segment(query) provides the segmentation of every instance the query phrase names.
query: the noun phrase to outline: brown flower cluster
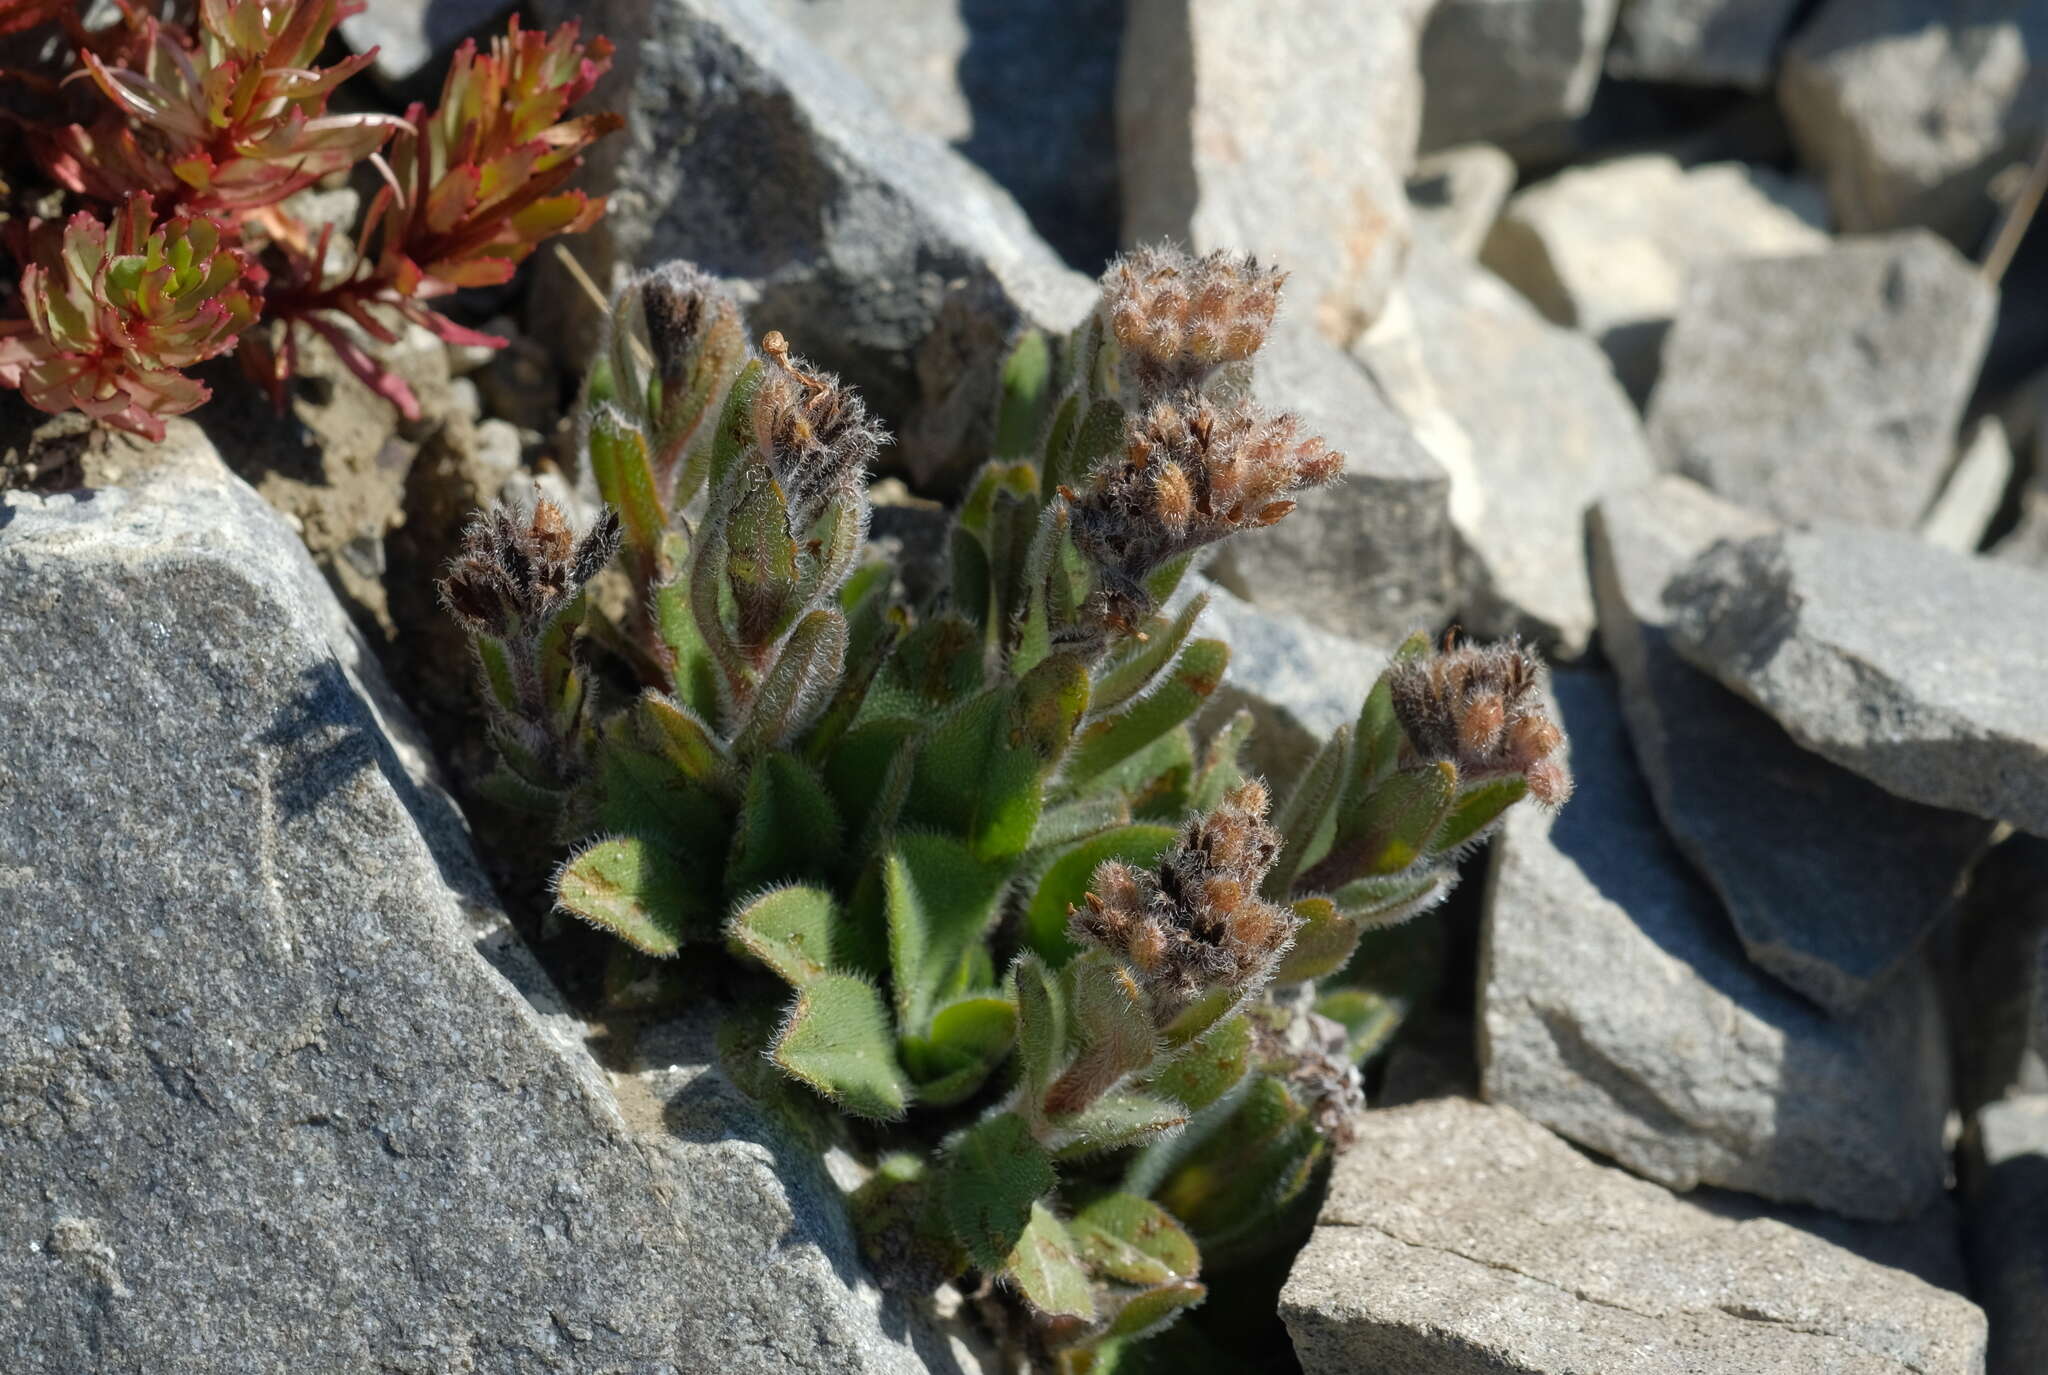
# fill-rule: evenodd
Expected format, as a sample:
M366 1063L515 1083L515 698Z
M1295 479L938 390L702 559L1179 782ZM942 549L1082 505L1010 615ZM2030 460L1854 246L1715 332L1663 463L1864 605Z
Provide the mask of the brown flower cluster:
M1195 258L1164 246L1143 248L1117 259L1104 275L1105 310L1111 330L1130 362L1146 398L1198 386L1220 365L1250 359L1263 344L1278 309L1285 272L1259 266L1256 260L1218 252Z
M1341 472L1344 458L1315 435L1304 436L1296 416L1270 415L1248 402L1224 409L1197 393L1185 392L1156 404L1129 428L1122 457L1097 469L1084 492L1062 491L1071 504L1075 546L1105 573L1104 588L1127 617L1150 611L1141 586L1147 574L1175 557L1242 531L1274 524L1294 509L1293 493L1327 483Z
M618 516L608 508L579 540L560 509L544 497L537 497L531 519L523 524L502 505L476 518L465 531L463 546L446 577L438 585L444 606L470 631L508 639L518 635L537 635L548 620L569 604L616 553L620 538Z
M1392 705L1415 760L1452 760L1465 781L1511 774L1525 775L1531 796L1548 806L1560 805L1571 793L1571 777L1557 754L1565 737L1544 711L1538 691L1542 675L1541 661L1513 640L1488 647L1454 647L1448 636L1442 652L1396 663L1388 674Z
M868 416L864 403L833 374L817 371L790 353L786 339L773 330L761 340L767 370L751 403L757 450L768 463L788 502L791 534L801 534L815 522L834 495L861 488L885 437L883 428Z
M1265 822L1267 795L1262 783L1250 779L1229 792L1214 812L1189 820L1177 845L1149 872L1113 860L1098 866L1084 903L1070 914L1074 938L1110 950L1130 966L1150 994L1156 1020L1162 1025L1209 989L1249 990L1259 984L1291 942L1299 921L1290 911L1261 899L1258 890L1280 849L1280 838Z

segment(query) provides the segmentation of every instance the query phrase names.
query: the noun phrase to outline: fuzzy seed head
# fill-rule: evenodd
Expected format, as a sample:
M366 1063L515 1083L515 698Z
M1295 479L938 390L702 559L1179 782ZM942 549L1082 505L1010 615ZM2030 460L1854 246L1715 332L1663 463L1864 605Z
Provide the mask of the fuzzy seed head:
M667 389L691 375L697 360L708 348L717 352L721 364L737 358L744 347L737 304L716 280L686 261L676 260L648 272L635 283L657 375Z
M1540 660L1515 640L1487 647L1447 646L1438 653L1398 662L1388 673L1392 705L1405 736L1404 756L1409 762L1443 760L1454 762L1465 782L1514 774L1526 776L1531 794L1550 806L1562 801L1570 790L1570 777L1557 757L1564 735L1545 713L1539 693L1543 670Z
M1141 388L1148 398L1187 388L1198 388L1221 365L1249 360L1263 344L1278 309L1285 274L1244 257L1216 251L1198 258L1171 247L1142 248L1113 262L1102 279L1105 318L1126 356L1131 360Z
M1220 987L1244 993L1262 981L1291 941L1298 922L1292 912L1258 898L1258 888L1279 853L1280 838L1265 822L1266 791L1255 779L1232 789L1213 812L1188 821L1179 840L1152 871L1141 871L1111 860L1098 867L1087 899L1071 916L1075 939L1107 949L1125 961L1147 994L1161 1025L1206 991Z
M814 369L791 353L785 337L773 330L761 340L766 372L752 402L752 420L757 450L788 498L792 535L807 530L833 497L863 491L868 471L887 435L868 415L863 401L834 375Z
M545 497L537 496L531 516L523 522L502 505L478 515L465 531L462 548L438 586L443 604L467 630L507 639L522 635L537 636L550 618L574 601L617 552L621 533L616 513L607 508L579 540L560 509Z

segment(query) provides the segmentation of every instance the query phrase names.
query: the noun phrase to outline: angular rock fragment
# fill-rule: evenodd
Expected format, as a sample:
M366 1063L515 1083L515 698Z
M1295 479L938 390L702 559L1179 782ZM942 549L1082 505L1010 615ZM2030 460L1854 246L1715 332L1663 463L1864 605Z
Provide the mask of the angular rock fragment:
M2026 1375L2048 1368L2048 1214L2048 1095L2037 1094L1989 1104L1977 1115L1963 1142L1961 1177L1968 1206L1968 1226L1972 1266L1989 1323L1988 1375Z
M1958 902L1949 986L1950 1019L1954 1035L1958 1106L1966 1116L1983 1104L2019 1094L2048 1095L2048 1044L2036 1040L2038 1021L2048 1013L2048 839L2017 834L1995 848L1972 872L1968 890Z
M1339 1158L1316 1230L1280 1294L1282 1314L1307 1375L1389 1372L1659 1375L1709 1371L1769 1375L1972 1375L1983 1368L1985 1316L1967 1300L1767 1217L1733 1221L1585 1157L1514 1111L1452 1098L1366 1114L1353 1147Z
M905 128L953 145L1014 195L1042 236L1074 266L1092 274L1117 248L1119 197L1115 149L1114 94L1123 15L1121 4L1074 5L1067 0L1014 0L1000 5L949 0L772 0L770 8L872 87Z
M1517 173L1513 159L1503 150L1491 144L1473 143L1454 146L1419 159L1407 185L1411 214L1419 230L1431 233L1462 258L1476 257L1515 184Z
M2004 502L2015 470L2015 460L2004 426L1996 416L1984 416L1966 434L1943 489L1918 524L1921 536L1933 544L1962 553L1975 552Z
M2039 54L2048 48L2048 9L2030 0L1828 0L1795 36L1784 54L1777 95L1804 163L1823 172L1837 223L1849 232L1927 226L1972 251L1993 218L1990 181L2006 166L2027 161L2048 125L2048 87L2038 79Z
M1556 817L1517 807L1493 842L1481 960L1481 1057L1484 1094L1651 1179L1680 1190L1711 1184L1876 1221L1913 1217L1940 1193L1947 1168L1941 1133L1949 1099L1947 1055L1933 980L1917 962L1897 971L1851 1018L1831 1018L1748 963L1718 903L1666 840L1629 752L1613 687L1598 677L1566 673L1554 681L1578 790Z
M1589 518L1589 540L1602 646L1616 672L1632 743L1665 828L1718 894L1751 960L1833 1013L1848 1013L1905 963L1946 912L1962 874L1990 841L1991 825L1979 818L1907 801L1801 747L1770 717L1685 661L1668 640L1664 585L1716 541L1771 533L1773 522L1725 502L1684 478L1668 475L1650 486L1603 500Z
M1410 234L1403 180L1413 161L1422 100L1415 47L1429 0L1377 0L1370 4L1248 4L1238 0L1130 0L1117 101L1118 146L1123 178L1125 243L1179 240L1198 252L1221 248L1253 253L1290 271L1290 308L1336 344L1345 344L1378 315L1401 269Z
M1832 525L1715 546L1665 589L1673 641L1687 658L1769 712L1800 743L1902 796L2048 834L2048 713L2042 710L2042 671L2048 660L2048 575L2010 563L1965 556L1895 532Z
M1549 320L1587 332L1601 344L1630 395L1644 399L1655 381L1663 337L1694 273L1721 261L1819 251L1827 246L1825 207L1817 187L1797 179L1734 162L1684 168L1670 155L1652 153L1621 157L1566 171L1515 195L1484 245L1479 260L1528 297Z
M1441 0L1430 15L1419 52L1425 90L1421 146L1426 152L1473 140L1498 140L1542 125L1575 119L1589 106L1619 0Z
M768 1124L682 1094L648 1114L621 1103L479 874L461 819L437 785L366 649L294 535L183 420L135 487L0 498L0 715L9 725L0 771L0 1108L0 1347L11 1375L69 1375L98 1368L188 1372L557 1371L923 1372L945 1349L864 1279L847 1223L813 1159L771 1142Z
M734 0L597 0L593 5L546 0L539 7L550 23L572 17L617 43L618 57L592 103L626 113L626 128L593 150L592 184L610 195L607 217L573 247L597 277L682 256L741 287L754 333L778 329L811 361L840 373L907 436L904 461L918 471L936 471L958 455L909 452L913 428L900 425L919 393L943 394L952 378L918 378L918 359L950 302L979 327L952 331L975 345L952 366L977 373L984 398L1010 333L1025 323L1066 330L1087 311L1094 289L1040 241L1015 203L963 157L896 124L871 90L763 7ZM539 327L577 367L586 359L596 311L565 282L536 290Z
M1414 629L1436 629L1455 606L1454 565L1456 535L1450 519L1451 480L1356 361L1301 324L1284 318L1255 362L1258 398L1271 409L1293 412L1346 457L1344 475L1334 485L1300 494L1298 507L1280 527L1221 546L1210 575L1253 604L1292 613L1323 630L1368 643L1397 643Z
M1762 90L1768 86L1776 69L1777 52L1787 28L1801 8L1800 0L1624 0L1606 60L1606 71L1621 78Z
M1599 496L1645 483L1657 472L1636 414L1596 344L1549 323L1498 278L1432 242L1417 241L1407 274L1386 316L1354 349L1451 480L1450 514L1462 541L1463 624L1475 634L1490 636L1520 630L1570 655L1585 647L1595 614L1582 553L1584 511Z
M1839 241L1824 253L1721 263L1694 275L1664 347L1661 374L1648 408L1649 437L1665 463L1733 500L1796 523L1830 519L1897 529L1913 529L1932 504L1950 467L1956 430L1984 356L1996 308L1996 290L1953 249L1923 231Z

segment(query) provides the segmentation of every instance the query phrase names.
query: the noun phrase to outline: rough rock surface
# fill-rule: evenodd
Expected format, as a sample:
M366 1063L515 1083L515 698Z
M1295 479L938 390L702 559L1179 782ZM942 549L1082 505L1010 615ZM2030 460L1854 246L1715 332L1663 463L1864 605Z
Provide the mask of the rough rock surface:
M2003 504L2015 471L2015 458L2003 424L1996 416L1986 416L1974 424L1964 437L1957 457L1940 494L1922 518L1918 529L1922 537L1939 546L1967 554L1976 551Z
M1455 606L1454 566L1456 535L1450 518L1453 483L1356 361L1301 324L1284 317L1256 361L1256 391L1265 406L1294 413L1346 457L1344 476L1335 485L1301 494L1296 511L1270 532L1225 543L1210 568L1211 576L1256 605L1294 613L1323 630L1370 643L1397 643L1414 629L1434 629Z
M1687 657L1772 714L1803 745L1905 797L2014 824L2034 834L2048 834L2048 713L2042 710L2040 671L2048 661L2048 575L2005 562L1963 556L1894 532L1831 525L1716 546L1666 588L1674 642Z
M1418 239L1402 286L1379 325L1360 340L1356 350L1423 445L1451 477L1450 513L1463 542L1464 625L1478 635L1520 630L1575 654L1589 639L1595 615L1583 557L1583 512L1599 496L1645 483L1656 471L1637 416L1596 344L1547 322L1501 280L1434 243Z
M857 384L884 417L900 424L921 388L929 395L949 379L917 378L919 355L949 305L970 315L980 329L952 331L977 346L954 359L957 368L991 380L1004 339L1021 322L1067 329L1089 308L1092 289L1038 238L1013 200L972 164L934 140L902 130L871 90L763 7L734 0L596 0L588 5L546 0L539 7L550 23L573 16L618 44L615 66L591 102L626 113L627 127L592 150L592 181L611 195L607 216L575 249L602 281L613 270L685 256L740 287L754 331L781 330L799 352ZM593 310L566 281L557 289L543 280L534 293L535 306L569 314L535 328L580 366L595 322ZM935 471L957 455L916 453L912 426L900 428L913 471Z
M953 145L1012 193L1046 239L1079 269L1093 272L1116 248L1119 205L1114 119L1116 71L1124 17L1122 3L1075 4L1059 0L772 0L770 6L826 53L869 83L904 127Z
M1643 489L1605 499L1589 517L1589 541L1602 647L1615 670L1634 749L1668 833L1719 895L1751 960L1831 1011L1848 1012L1905 962L1948 909L1956 883L1990 840L1991 826L1979 818L1909 802L1800 747L1768 715L1684 661L1669 641L1663 587L1716 541L1769 534L1774 524L1672 474Z
M1660 379L1647 412L1651 440L1668 465L1741 503L1798 523L1826 518L1898 529L1912 529L1931 505L1948 473L1958 425L1990 337L1996 291L1963 257L1927 232L1912 231L1843 241L1821 254L1722 263L1695 274L1665 345Z
M1977 1116L1963 1143L1962 1183L1969 1202L1968 1226L1973 1270L1990 1325L1987 1375L2028 1375L2048 1368L2048 1231L2048 1095L2038 1094L1989 1104Z
M1967 1300L1769 1218L1731 1220L1587 1158L1515 1112L1455 1098L1365 1115L1356 1144L1338 1161L1318 1224L1281 1294L1281 1310L1307 1375L1389 1372L1662 1375L1707 1371L1767 1375L1972 1375L1983 1367L1984 1315Z
M0 694L10 740L0 765L0 1149L11 1185L0 1197L0 1347L11 1375L73 1375L86 1370L293 1371L920 1372L951 1359L864 1281L828 1186L735 1122L678 1098L651 1119L631 1122L479 876L458 814L432 782L367 653L293 534L181 421L162 466L134 488L0 498L0 638L11 660Z
M1512 157L1492 144L1470 143L1444 149L1419 159L1407 185L1411 212L1418 231L1431 233L1460 257L1475 258L1515 185L1517 171Z
M1801 0L1624 0L1606 60L1608 73L1628 79L1761 89L1768 86L1775 71L1779 45L1801 5Z
M1732 162L1686 168L1664 153L1620 157L1563 172L1514 195L1483 247L1479 260L1528 297L1551 321L1584 331L1599 341L1631 395L1645 398L1655 380L1661 344L1692 275L1713 263L1734 259L1814 252L1827 246L1824 202L1817 188L1796 178Z
M2048 125L2048 85L2039 80L2039 56L2048 46L2048 8L2030 0L1830 0L1799 31L1784 54L1777 95L1804 163L1823 171L1838 224L1848 231L1880 230L1912 225L1931 227L1972 250L1993 216L1989 181L2006 166L2027 160Z
M1344 344L1377 316L1399 273L1410 235L1403 180L1414 159L1422 96L1415 59L1419 27L1430 0L1376 0L1373 4L1261 3L1257 0L1130 0L1117 103L1118 146L1123 175L1125 242L1178 239L1197 251L1223 248L1254 253L1289 270L1293 307L1334 343Z
M1783 1202L1811 1203L1856 1218L1897 1221L1920 1213L1940 1192L1947 1167L1941 1132L1949 1101L1947 1052L1932 978L1917 963L1899 971L1850 1018L1832 1019L1749 963L1714 898L1665 838L1629 752L1614 687L1602 678L1573 673L1554 681L1578 791L1555 818L1529 807L1512 810L1493 846L1481 956L1481 1062L1484 1093L1645 1176L1680 1190L1711 1183Z
M1510 136L1541 125L1575 119L1589 106L1620 0L1442 0L1430 14L1419 52L1425 90L1421 148L1432 151L1459 143Z

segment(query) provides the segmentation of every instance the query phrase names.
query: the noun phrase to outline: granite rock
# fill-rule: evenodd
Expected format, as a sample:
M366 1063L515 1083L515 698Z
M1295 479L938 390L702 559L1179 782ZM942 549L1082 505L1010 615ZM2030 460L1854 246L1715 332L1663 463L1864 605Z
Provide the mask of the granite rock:
M1664 347L1661 375L1647 410L1650 439L1667 465L1744 504L1796 523L1825 518L1898 529L1914 528L1934 500L1950 468L1957 426L1979 371L1996 309L1996 290L1954 250L1923 230L1843 240L1821 254L1722 262L1694 274Z
M1975 553L2002 507L2015 472L2015 456L2003 425L1997 417L1989 414L1978 420L1965 434L1945 484L1919 523L1919 534L1936 545L1962 553Z
M1012 194L1047 241L1078 269L1098 271L1117 246L1119 199L1113 99L1125 6L1118 0L1080 4L1057 0L774 0L770 7L874 89L905 128L952 144Z
M1307 1375L1387 1372L1660 1375L1713 1371L1763 1375L1972 1375L1983 1367L1984 1315L1969 1301L1766 1216L1732 1220L1591 1160L1514 1111L1454 1098L1365 1115L1356 1144L1337 1162L1318 1224L1282 1290L1281 1310Z
M1963 1143L1961 1177L1966 1195L1971 1261L1990 1328L1986 1375L2032 1375L2048 1367L2048 1225L2048 1093L1988 1104L1976 1117Z
M1517 171L1513 159L1503 150L1491 144L1471 143L1444 149L1419 159L1407 183L1411 214L1419 232L1429 232L1462 258L1476 258L1516 183Z
M1990 181L2003 167L2027 161L2048 125L2048 85L2039 80L2038 55L2048 47L2048 9L2033 0L1828 0L1795 36L1783 55L1777 96L1804 162L1824 174L1837 223L1849 232L1927 226L1972 251L1993 217Z
M1519 630L1570 655L1585 647L1594 625L1592 595L1583 560L1583 512L1598 497L1647 482L1656 472L1638 417L1597 346L1583 336L1551 324L1497 277L1433 242L1417 241L1401 290L1380 322L1354 349L1451 480L1450 514L1461 541L1462 622L1485 637Z
M193 425L174 420L171 442L138 461L135 486L0 499L0 638L12 660L0 691L11 740L0 761L0 986L0 1149L11 1185L0 1198L0 1348L19 1375L75 1375L84 1370L241 1371L868 1372L951 1370L949 1348L864 1279L847 1223L815 1161L764 1145L770 1126L678 1099L649 1119L623 1105L480 876L465 830L365 648L287 525L221 463Z
M1554 680L1578 790L1559 814L1514 808L1492 846L1481 953L1480 1046L1484 1094L1649 1178L1679 1190L1710 1184L1875 1221L1912 1218L1940 1193L1947 1167L1942 1131L1950 1100L1947 1055L1934 980L1918 962L1895 973L1851 1018L1831 1018L1748 962L1718 902L1665 838L1628 748L1615 689L1604 677L1565 673Z
M1370 643L1396 643L1414 629L1435 629L1455 605L1454 567L1456 538L1449 511L1453 483L1359 363L1298 322L1283 319L1256 360L1256 392L1271 409L1293 412L1346 457L1344 476L1329 487L1299 494L1297 509L1280 526L1222 545L1209 569L1212 577L1257 606L1295 614L1324 631Z
M1655 382L1662 341L1693 274L1719 261L1819 251L1826 247L1825 206L1817 187L1796 178L1732 162L1684 168L1668 154L1648 153L1621 157L1564 172L1515 194L1484 245L1479 260L1529 298L1548 319L1583 331L1598 340L1631 396L1644 399Z
M1606 60L1606 71L1621 78L1762 90L1770 86L1780 44L1801 7L1801 0L1624 0Z
M1399 273L1411 232L1403 180L1413 162L1423 96L1415 62L1419 26L1431 0L1378 0L1374 4L1262 3L1258 0L1130 0L1117 99L1118 148L1123 178L1125 243L1180 240L1198 252L1221 248L1253 253L1289 270L1292 307L1335 344L1344 344L1377 317Z
M419 76L423 81L438 81L438 70L462 40L496 28L515 0L379 0L341 19L338 27L345 42L357 53L377 49L371 71L387 84L402 85Z
M1496 140L1540 126L1575 119L1589 107L1620 0L1440 0L1430 14L1419 53L1425 91L1420 146L1427 152L1474 140Z
M980 170L936 140L902 130L872 90L764 7L735 0L596 0L588 5L545 0L538 6L549 23L573 16L615 41L618 57L590 104L626 114L627 127L592 150L589 180L610 196L607 215L575 248L601 281L620 270L683 256L736 285L756 334L779 329L800 353L854 383L903 438L902 461L921 477L944 469L975 447L974 435L917 423L913 403L937 404L962 387L985 399L1009 336L1022 324L1068 329L1090 308L1094 289L1039 240L1018 205ZM581 367L595 330L595 310L571 286L543 280L534 293L536 336L552 340L564 361ZM945 365L937 374L921 358L950 308Z
M1589 541L1602 647L1616 672L1634 751L1668 833L1719 896L1751 961L1829 1010L1846 1014L1905 963L1948 910L1953 890L1990 839L1991 825L1978 818L1907 801L1800 747L1770 716L1687 663L1669 641L1664 586L1715 541L1769 534L1771 521L1722 501L1685 478L1667 475L1648 487L1605 499L1589 517Z
M2042 712L2039 674L2048 657L2048 575L2013 564L1961 555L1896 532L1833 525L1714 546L1666 588L1673 641L1687 658L1772 714L1798 742L1900 795L2048 834L2048 713Z

